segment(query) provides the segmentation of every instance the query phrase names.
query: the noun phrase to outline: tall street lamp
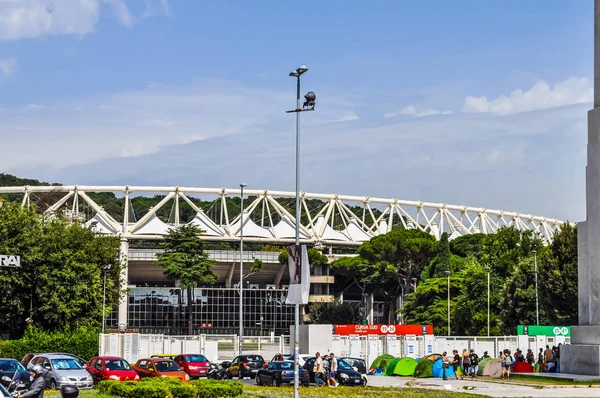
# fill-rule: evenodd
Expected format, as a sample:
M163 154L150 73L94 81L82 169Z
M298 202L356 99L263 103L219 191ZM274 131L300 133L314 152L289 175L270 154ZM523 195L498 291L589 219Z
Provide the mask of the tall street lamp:
M102 316L102 334L104 334L105 330L105 311L106 291L106 278L107 272L111 269L111 265L107 264L102 266L103 278L103 295Z
M490 336L490 274L491 268L489 267L485 267L485 269L487 273L487 336Z
M451 319L450 310L450 276L451 272L448 270L444 272L447 276L447 303L448 301L447 310L447 317L448 317L447 321L448 325L447 324L448 330L447 335L450 336L450 317Z
M313 92L308 92L305 96L305 102L303 108L301 108L300 91L300 77L309 70L304 64L295 70L289 73L290 77L296 78L297 82L297 105L295 110L287 111L287 113L296 113L296 187L295 240L295 244L298 250L300 233L300 184L300 158L299 154L300 144L300 112L314 110L315 106L316 96ZM294 338L295 342L294 351L294 398L298 398L299 382L298 368L299 354L299 304L295 304L295 334Z
M535 282L535 288L536 308L536 325L539 326L539 311L538 290L538 280L537 259L537 249L536 251L535 249L530 252L534 254L534 262Z
M239 272L240 276L239 287L239 296L240 294L239 309L239 354L237 355L242 355L243 337L243 272L243 234L244 218L243 220L244 212L244 188L248 185L241 183L240 186L241 195L240 230L240 259Z

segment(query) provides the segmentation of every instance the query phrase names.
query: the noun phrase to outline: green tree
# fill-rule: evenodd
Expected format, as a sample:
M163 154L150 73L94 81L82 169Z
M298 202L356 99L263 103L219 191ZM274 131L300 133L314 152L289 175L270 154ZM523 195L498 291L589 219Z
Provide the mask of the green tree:
M308 259L311 267L318 265L323 265L328 264L328 257L323 254L318 250L313 248L308 248L307 251ZM284 264L288 264L288 252L287 248L280 251L278 258L279 263Z
M312 324L352 324L360 322L360 317L356 307L347 302L343 303L337 299L329 303L311 303L308 307L308 315Z
M572 325L578 323L578 275L577 228L569 223L561 225L561 230L554 235L553 241L546 251L538 254L540 304L547 316L548 322L554 325Z
M37 214L35 207L27 208L15 203L6 203L0 210L0 253L21 255L21 269L0 269L0 296L4 298L0 303L0 329L18 337L25 331L25 319L31 316L34 326L49 331L86 326L98 327L102 318L103 282L102 266L108 264L112 267L107 275L106 292L107 312L120 301L119 278L122 267L118 260L119 242L117 238L98 235L77 223L70 223L61 218L43 219Z
M164 239L160 246L164 252L157 254L157 262L164 270L165 275L170 279L178 281L182 289L186 289L187 295L188 329L188 335L193 334L192 289L200 286L213 284L217 278L212 269L215 261L209 259L208 253L205 252L205 242L198 237L202 231L198 228L192 225L183 225L176 229L171 229Z
M426 325L432 324L436 335L446 335L448 332L447 324L448 314L448 278L430 278L417 285L416 289L412 292L408 294L404 306L403 312L406 323ZM455 300L459 293L463 282L462 275L458 274L453 274L450 278L451 314L451 322L455 312Z
M534 258L527 257L520 262L512 274L507 280L502 290L499 306L501 325L500 332L506 335L510 335L516 333L516 327L521 324L528 325L536 325L536 319ZM546 320L544 312L540 310L540 324L545 324Z
M358 250L360 256L367 265L366 275L362 280L374 288L385 300L384 309L384 318L391 322L390 315L397 299L401 294L410 292L413 278L419 278L424 267L431 261L435 254L436 242L433 236L417 229L395 229L385 234L376 236L369 241L362 244Z
M530 231L520 231L512 227L504 227L497 230L496 234L488 234L482 239L481 246L482 255L479 260L484 267L488 266L493 269L496 274L502 278L508 278L516 266L522 258L530 256L532 250L540 250L543 246L543 242L539 236Z

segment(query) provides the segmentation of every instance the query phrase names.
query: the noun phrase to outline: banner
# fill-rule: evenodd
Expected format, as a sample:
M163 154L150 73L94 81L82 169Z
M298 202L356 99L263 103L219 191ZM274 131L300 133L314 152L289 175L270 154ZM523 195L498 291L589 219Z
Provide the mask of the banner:
M517 335L542 336L559 336L570 337L570 326L551 326L541 325L539 326L535 325L517 325Z
M308 304L310 289L310 267L306 245L292 245L288 247L288 264L290 279L290 284L288 290L288 295L286 300L286 304Z
M433 334L433 326L431 325L424 326L420 325L391 325L369 324L347 324L345 325L334 325L334 334L339 335L390 335L394 336L407 335L423 335L423 331L427 334Z

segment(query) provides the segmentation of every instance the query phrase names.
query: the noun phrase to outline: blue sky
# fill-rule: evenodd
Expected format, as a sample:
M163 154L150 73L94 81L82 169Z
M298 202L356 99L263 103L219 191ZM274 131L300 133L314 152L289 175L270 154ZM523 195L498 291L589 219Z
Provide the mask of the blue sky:
M0 171L70 183L109 183L214 186L237 186L241 180L256 188L293 190L293 118L282 111L294 106L294 83L286 74L301 63L311 68L303 79L303 91L314 90L318 97L317 111L303 116L305 155L303 190L388 197L479 206L578 220L584 218L585 117L592 98L593 1L379 1L308 1L301 4L277 1L93 0L4 0L0 2L0 146L4 147Z

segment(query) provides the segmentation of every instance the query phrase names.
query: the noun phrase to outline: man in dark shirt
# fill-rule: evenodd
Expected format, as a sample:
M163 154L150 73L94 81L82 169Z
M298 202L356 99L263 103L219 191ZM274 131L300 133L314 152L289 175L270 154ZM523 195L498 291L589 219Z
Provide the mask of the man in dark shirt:
M458 369L460 366L460 357L458 351L459 350L453 350L453 355L454 353L453 359L451 363L452 364L455 376L455 377L458 381Z
M479 358L477 354L475 353L474 349L471 349L470 352L469 356L471 363L471 365L470 372L473 378L477 377L478 367Z

